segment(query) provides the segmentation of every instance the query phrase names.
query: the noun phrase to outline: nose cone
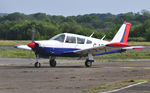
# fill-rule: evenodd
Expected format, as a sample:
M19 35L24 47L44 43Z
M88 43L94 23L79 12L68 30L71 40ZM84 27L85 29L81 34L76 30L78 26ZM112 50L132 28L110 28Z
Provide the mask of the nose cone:
M27 45L31 48L35 48L35 42L32 42Z

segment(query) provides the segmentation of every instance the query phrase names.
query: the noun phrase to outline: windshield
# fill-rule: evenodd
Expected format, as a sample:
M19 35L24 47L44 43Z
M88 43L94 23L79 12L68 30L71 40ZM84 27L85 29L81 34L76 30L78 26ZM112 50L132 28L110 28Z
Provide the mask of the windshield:
M65 36L64 34L60 34L62 35L57 35L51 38L51 40L56 40L62 42L64 42Z

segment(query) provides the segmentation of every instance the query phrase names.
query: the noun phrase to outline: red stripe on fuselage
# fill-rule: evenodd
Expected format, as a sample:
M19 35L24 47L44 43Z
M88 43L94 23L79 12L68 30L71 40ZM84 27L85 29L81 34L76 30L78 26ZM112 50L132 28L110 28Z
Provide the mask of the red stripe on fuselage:
M127 43L127 41L129 33L130 27L131 27L131 23L123 23L127 25L126 28L124 36L123 43Z

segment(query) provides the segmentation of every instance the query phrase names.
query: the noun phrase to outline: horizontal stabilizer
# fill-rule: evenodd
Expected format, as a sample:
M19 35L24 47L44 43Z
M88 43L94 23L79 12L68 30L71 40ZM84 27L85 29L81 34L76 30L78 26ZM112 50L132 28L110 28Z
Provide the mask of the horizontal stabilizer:
M131 45L124 43L117 42L115 43L111 43L105 46L119 47L127 47Z
M130 47L121 48L124 49L129 50L136 49L143 49L147 47L143 46L132 46Z

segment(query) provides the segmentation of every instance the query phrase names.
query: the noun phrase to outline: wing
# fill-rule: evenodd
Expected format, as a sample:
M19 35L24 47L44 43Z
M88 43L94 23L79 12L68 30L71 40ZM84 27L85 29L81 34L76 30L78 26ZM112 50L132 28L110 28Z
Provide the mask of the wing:
M125 43L111 43L103 46L95 47L87 49L79 50L73 52L73 53L84 56L88 54L89 53L90 53L94 56L108 54L112 53L123 52L127 50L138 49L142 49L146 47L142 46L131 46Z
M132 46L130 47L121 48L124 49L129 50L136 49L143 49L147 47L143 46Z
M31 48L26 45L17 45L13 47L15 48L27 50L33 50Z

